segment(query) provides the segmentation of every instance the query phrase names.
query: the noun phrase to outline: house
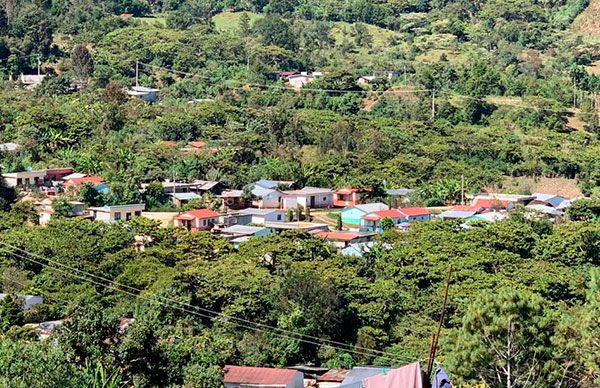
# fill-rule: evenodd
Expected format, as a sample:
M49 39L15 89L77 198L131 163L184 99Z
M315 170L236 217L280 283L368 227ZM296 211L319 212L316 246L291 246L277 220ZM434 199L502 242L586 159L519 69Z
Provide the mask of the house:
M159 89L152 88L140 86L132 86L130 89L126 90L126 94L132 97L138 98L148 103L154 103L158 100L159 94Z
M71 168L51 168L53 169L48 169L46 170L47 180L54 182L62 181L65 177L70 175L74 173L74 170Z
M480 194L473 197L471 205L480 207L489 210L509 210L514 208L518 204L525 205L535 198L534 197L525 195L518 195L495 193L490 193L486 194Z
M283 199L284 195L280 190L274 189L265 188L261 186L255 185L251 191L254 198L252 202L253 206L260 208L282 208L283 204Z
M91 207L88 209L93 220L109 223L118 222L124 220L129 220L133 217L141 216L146 204L141 203L135 203L137 204L114 205L110 206L106 205L102 207Z
M348 187L350 188L343 188L336 191L334 195L333 204L336 207L352 207L363 203L363 195L371 190L366 189L362 189L354 188Z
M329 231L329 225L325 224L309 222L266 222L265 226L277 232L282 232L288 230L302 230L307 232L316 231Z
M313 233L318 236L330 241L340 250L347 247L352 244L363 243L369 242L373 240L374 233L369 233L349 231L317 231Z
M24 171L9 173L3 173L2 176L4 179L5 183L8 187L23 188L34 186L41 186L45 183L47 179L47 175L46 170L38 170L36 171Z
M275 80L286 80L290 77L294 75L299 74L295 71L279 71L275 73Z
M228 209L237 210L247 208L249 200L244 199L244 195L242 190L224 190L219 196L221 199L221 207L224 209Z
M6 143L0 143L0 152L16 152L22 147L18 144L10 142Z
M358 84L363 85L367 85L369 84L376 79L376 77L372 75L373 76L362 76L358 77L357 82Z
M254 182L254 187L258 186L261 187L268 189L275 189L284 188L288 189L292 187L294 183L293 181L283 181L267 180L264 179Z
M384 192L388 198L393 206L398 207L402 206L410 201L408 197L414 190L405 188L398 189L389 189Z
M71 179L78 178L82 178L87 176L87 175L82 173L78 173L74 172L75 173L72 173L62 177L62 179L63 183Z
M568 199L559 195L540 193L532 193L533 200L526 205L542 205L551 207L556 209Z
M556 207L546 205L539 203L531 203L526 206L526 210L527 209L546 217L553 218L558 216L562 214L562 212L555 208Z
M27 295L17 295L18 298L22 300L23 304L22 305L22 310L27 310L36 305L43 304L43 299L41 296ZM0 293L0 300L2 300L8 296L10 294Z
M285 191L283 193L283 208L288 209L294 209L299 207L304 208L325 208L332 207L334 194L333 190L327 188L305 187L299 190Z
M241 210L236 214L243 216L249 217L249 223L257 225L264 225L270 222L286 222L286 216L285 211L273 209L266 209L248 208Z
M261 367L250 367L226 365L224 368L224 377L223 381L225 388L304 388L303 379L303 374L298 371L290 369L269 368Z
M45 75L37 74L28 74L30 75L21 74L21 82L27 90L28 89L32 89L39 85L43 80L45 77Z
M339 387L342 388L362 388L363 386L362 382L366 379L370 377L379 375L387 373L391 369L387 367L354 367L348 372Z
M326 372L316 377L317 383L319 388L338 388L346 376L349 372L349 370L341 369L331 369Z
M483 209L476 206L458 205L451 207L451 209L442 212L438 217L444 220L451 219L468 219L472 217L482 211Z
M171 141L163 140L164 141L160 141L158 145L167 148L173 148L177 147L177 143L175 141Z
M314 74L308 74L308 72L302 72L299 74L295 74L287 77L287 82L291 87L295 89L299 89L313 81L319 76Z
M469 217L465 220L468 222L476 221L493 222L497 222L505 219L508 217L508 213L504 211L486 210Z
M126 94L132 97L138 98L148 103L154 103L158 100L159 94L159 89L152 88L140 86L132 86L130 89L126 90Z
M80 178L72 178L64 182L62 185L66 190L73 192L78 192L83 184L91 184L99 193L107 194L109 189L102 177L96 176L85 176Z
M190 231L210 230L218 223L219 217L218 213L209 209L198 209L185 212L175 217L175 221L178 222L176 226L184 228Z
M223 191L223 186L220 182L216 181L198 180L194 180L190 189L194 192L201 195L205 194L210 193L218 195Z
M259 227L243 225L235 225L225 228L220 231L221 235L231 242L236 246L240 243L244 242L253 237L260 237L265 236L271 233L271 229L264 227Z
M373 241L368 241L370 242L365 242L353 243L342 249L340 253L345 256L351 256L362 257L366 253L370 252L374 247L380 247L385 250L389 250L393 248L391 244L379 244Z
M54 210L50 203L44 204L39 214L39 221L40 225L44 225L48 223L54 214ZM75 201L68 201L71 208L67 216L72 217L85 216L85 205L83 202Z
M189 193L176 193L170 194L171 200L176 207L180 208L184 206L190 202L191 200L203 198L201 196L195 193L187 192Z
M370 203L368 204L362 204L351 207L346 208L342 210L341 215L342 222L347 224L359 226L361 222L361 219L363 216L376 211L387 210L390 208L386 204L380 203Z

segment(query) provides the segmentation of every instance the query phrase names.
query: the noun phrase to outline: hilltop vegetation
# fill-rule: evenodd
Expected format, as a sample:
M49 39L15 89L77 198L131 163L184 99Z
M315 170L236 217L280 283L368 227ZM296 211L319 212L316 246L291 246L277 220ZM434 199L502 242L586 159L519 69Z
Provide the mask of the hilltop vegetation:
M309 234L290 232L249 241L236 250L215 235L162 228L144 218L109 226L82 220L55 219L48 227L36 226L36 214L29 202L17 201L14 191L0 185L0 268L4 293L43 295L45 304L22 315L18 301L7 297L0 305L0 386L221 386L223 364L283 366L307 362L341 369L363 364L400 365L427 357L428 344L440 314L444 278L451 263L453 279L438 357L457 383L505 386L506 378L514 378L514 386L594 386L599 384L598 339L600 230L598 204L600 180L600 125L594 97L600 90L600 78L585 69L600 59L600 48L584 33L597 3L580 0L480 0L298 1L130 0L0 0L0 143L19 143L20 152L0 151L1 172L64 166L104 178L111 190L103 197L78 197L89 205L141 202L140 185L169 178L217 180L237 190L258 179L294 180L300 186L392 188L416 188L415 204L448 205L460 201L461 176L469 193L489 188L527 193L533 188L509 182L574 181L590 200L582 202L561 226L526 218L518 212L508 221L465 229L454 223L434 222L416 226L408 233L385 232L370 252L360 259L341 256L329 244ZM276 75L282 71L316 71L325 74L298 91L288 87ZM513 317L520 350L511 376L501 370L511 360L493 346L504 346ZM57 319L66 319L49 341L40 341L22 324ZM151 105L122 92L136 83L136 63L139 85L160 88L160 101ZM20 74L37 74L39 63L44 79L33 91L22 87ZM205 141L213 152L181 153L179 148L194 140ZM134 235L141 233L153 239L144 253L133 249ZM376 75L369 85L357 84L358 76ZM118 327L123 318L135 319L126 330ZM177 141L178 147L166 147L161 141ZM106 287L111 280L128 287ZM261 331L252 322L270 326Z

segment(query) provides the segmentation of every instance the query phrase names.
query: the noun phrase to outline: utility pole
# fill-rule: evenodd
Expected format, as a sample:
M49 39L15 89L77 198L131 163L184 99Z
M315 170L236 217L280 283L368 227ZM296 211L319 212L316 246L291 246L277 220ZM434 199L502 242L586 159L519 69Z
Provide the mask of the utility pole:
M431 375L439 338L445 315L445 312L447 304L450 283L452 271L452 265L450 265L448 271L447 279L445 288L444 299L439 321L437 331L437 333L432 336L432 340L430 348L428 361L426 373L426 377L429 381Z
M433 121L435 118L435 89L432 89L432 106L431 117Z
M405 85L407 82L407 77L406 64L404 64L403 68L404 80Z
M135 85L138 86L139 86L139 62L140 61L136 60L135 75Z
M39 54L37 57L37 70L38 80L40 79L41 73L41 59Z

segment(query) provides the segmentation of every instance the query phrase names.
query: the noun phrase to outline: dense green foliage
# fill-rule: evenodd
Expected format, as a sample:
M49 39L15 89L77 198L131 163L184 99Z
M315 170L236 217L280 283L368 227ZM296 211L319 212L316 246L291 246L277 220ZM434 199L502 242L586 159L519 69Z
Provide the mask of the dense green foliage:
M0 256L6 283L19 278L18 293L39 293L47 302L19 317L7 300L0 305L1 322L38 321L70 317L53 335L59 346L44 356L48 363L67 364L69 378L80 378L88 364L100 363L107 372L119 369L124 380L143 385L183 385L189 378L208 386L219 380L219 366L228 363L281 366L305 362L351 365L373 363L400 365L426 356L430 336L438 318L448 264L453 266L449 305L439 353L456 380L476 382L483 378L490 386L501 386L495 368L503 368L502 359L514 364L511 376L517 385L526 370L534 368L536 382L553 382L567 377L570 385L598 378L600 369L593 346L598 328L594 313L598 303L597 273L587 287L591 269L599 265L596 246L600 245L600 225L582 221L555 227L539 221L522 221L518 217L496 224L482 224L469 230L457 230L452 223L438 221L416 225L410 233L387 232L381 237L392 249L374 249L363 258L341 257L325 241L297 231L255 239L241 245L239 251L232 251L228 243L205 232L179 235L140 218L129 225L106 226L83 220L57 219L47 227L19 226L0 234L0 241L31 253L19 258L2 247ZM7 359L13 346L36 359L46 345L25 339L26 333L7 326L1 359ZM154 244L143 252L133 252L131 229L139 229L155 237ZM506 344L507 326L513 335L515 359L498 348ZM20 382L20 368L2 376ZM135 318L126 329L118 329L121 318ZM65 376L44 374L49 381L64 382ZM321 340L304 343L293 332ZM105 287L107 279L118 282L118 287ZM351 345L329 346L326 339ZM384 350L386 355L369 352L363 348ZM46 258L52 258L52 266L45 266ZM499 346L489 347L491 337Z

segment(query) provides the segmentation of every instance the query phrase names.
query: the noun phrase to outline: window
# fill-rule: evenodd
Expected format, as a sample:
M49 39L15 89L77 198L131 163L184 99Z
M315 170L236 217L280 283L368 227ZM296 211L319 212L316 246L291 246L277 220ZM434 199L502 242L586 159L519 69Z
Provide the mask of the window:
M207 226L207 221L205 218L203 221L203 225L206 226Z
M328 199L325 197L323 197L323 201L326 201Z
M277 215L277 220L280 221L282 220L282 215L280 214Z
M117 220L121 220L121 213L119 212L115 212L114 215L114 220L119 221Z
M142 216L141 215L141 211L135 211L135 213L134 213L136 217Z
M132 213L131 212L127 212L126 215L126 220L130 220L131 218Z

